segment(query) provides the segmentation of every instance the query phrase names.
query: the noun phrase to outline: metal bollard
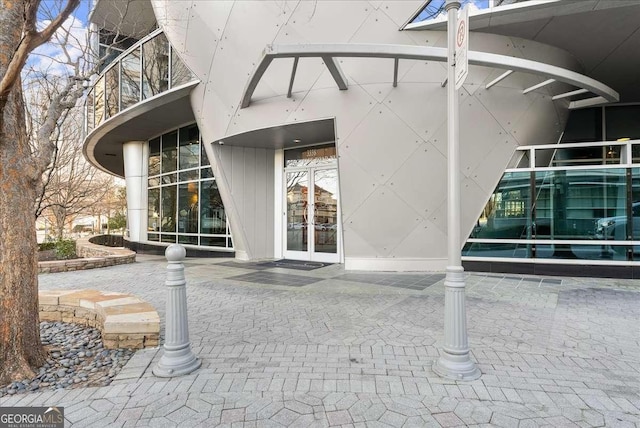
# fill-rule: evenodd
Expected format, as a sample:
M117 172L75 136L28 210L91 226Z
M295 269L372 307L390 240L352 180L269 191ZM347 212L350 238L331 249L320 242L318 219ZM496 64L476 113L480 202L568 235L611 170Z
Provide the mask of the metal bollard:
M183 261L186 255L186 250L181 244L171 244L164 253L168 261L166 283L168 290L166 308L166 317L164 353L153 370L154 375L160 377L174 377L189 374L200 367L201 362L192 351L189 339L186 294L186 284Z

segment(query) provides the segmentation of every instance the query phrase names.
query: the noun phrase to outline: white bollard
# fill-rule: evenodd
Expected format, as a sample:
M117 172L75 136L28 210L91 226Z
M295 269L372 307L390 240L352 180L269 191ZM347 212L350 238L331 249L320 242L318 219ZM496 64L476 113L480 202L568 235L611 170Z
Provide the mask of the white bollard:
M186 250L182 245L172 244L165 250L165 255L168 261L166 282L168 294L166 306L166 317L164 353L154 369L153 374L159 377L174 377L189 374L200 367L201 362L192 351L189 339L186 294L186 284L183 261L186 255Z

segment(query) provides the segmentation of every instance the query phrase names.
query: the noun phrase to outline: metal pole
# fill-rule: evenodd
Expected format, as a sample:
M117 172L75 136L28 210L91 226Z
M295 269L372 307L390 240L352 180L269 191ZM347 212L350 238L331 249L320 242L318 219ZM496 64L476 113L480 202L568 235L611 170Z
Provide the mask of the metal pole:
M448 70L447 75L448 83L447 87L448 131L448 265L446 270L445 287L444 344L440 357L433 365L434 372L443 377L461 380L472 380L480 377L480 371L470 357L467 334L466 319L464 270L461 264L460 199L459 136L459 127L458 120L459 108L458 91L455 87L455 48L458 11L460 7L460 1L448 0L445 7L448 14Z
M159 377L174 377L189 374L200 367L201 362L192 351L189 339L186 294L186 284L183 261L186 255L186 249L181 244L171 244L164 253L168 261L166 283L167 289L166 319L164 353L154 369L153 374Z

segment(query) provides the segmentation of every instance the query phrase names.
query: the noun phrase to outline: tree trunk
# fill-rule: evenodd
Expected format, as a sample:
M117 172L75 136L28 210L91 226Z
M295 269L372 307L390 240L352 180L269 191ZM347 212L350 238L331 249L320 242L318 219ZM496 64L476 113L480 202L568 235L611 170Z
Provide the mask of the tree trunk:
M32 158L26 132L21 82L17 82L7 97L0 101L0 139L0 385L16 380L28 379L34 376L34 369L44 364L46 355L40 341L38 305L37 250L35 227L34 204L37 186L40 178ZM19 8L4 2L3 9L0 13L0 77L6 73L8 60L7 55L20 42L23 17Z

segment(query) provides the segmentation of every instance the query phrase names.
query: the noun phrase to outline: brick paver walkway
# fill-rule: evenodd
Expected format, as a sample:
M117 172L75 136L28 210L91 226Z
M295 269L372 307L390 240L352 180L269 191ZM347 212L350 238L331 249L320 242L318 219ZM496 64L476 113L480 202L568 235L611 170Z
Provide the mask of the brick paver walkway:
M110 387L86 388L18 395L0 400L2 406L39 405L64 406L68 426L141 426L316 427L337 426L374 427L483 425L511 427L558 426L640 426L640 284L630 280L551 278L472 274L467 279L467 300L470 346L483 374L480 379L469 383L444 380L430 370L442 341L444 286L440 276L422 280L414 274L379 274L366 277L334 265L311 271L273 269L256 271L222 261L190 259L186 262L190 331L193 350L203 361L202 368L190 375L169 380L153 377L151 370L161 353L154 349L138 352ZM133 293L156 306L164 326L164 259L141 255L137 264L88 271L40 275L40 289L87 288ZM287 280L286 276L306 277L305 285Z

